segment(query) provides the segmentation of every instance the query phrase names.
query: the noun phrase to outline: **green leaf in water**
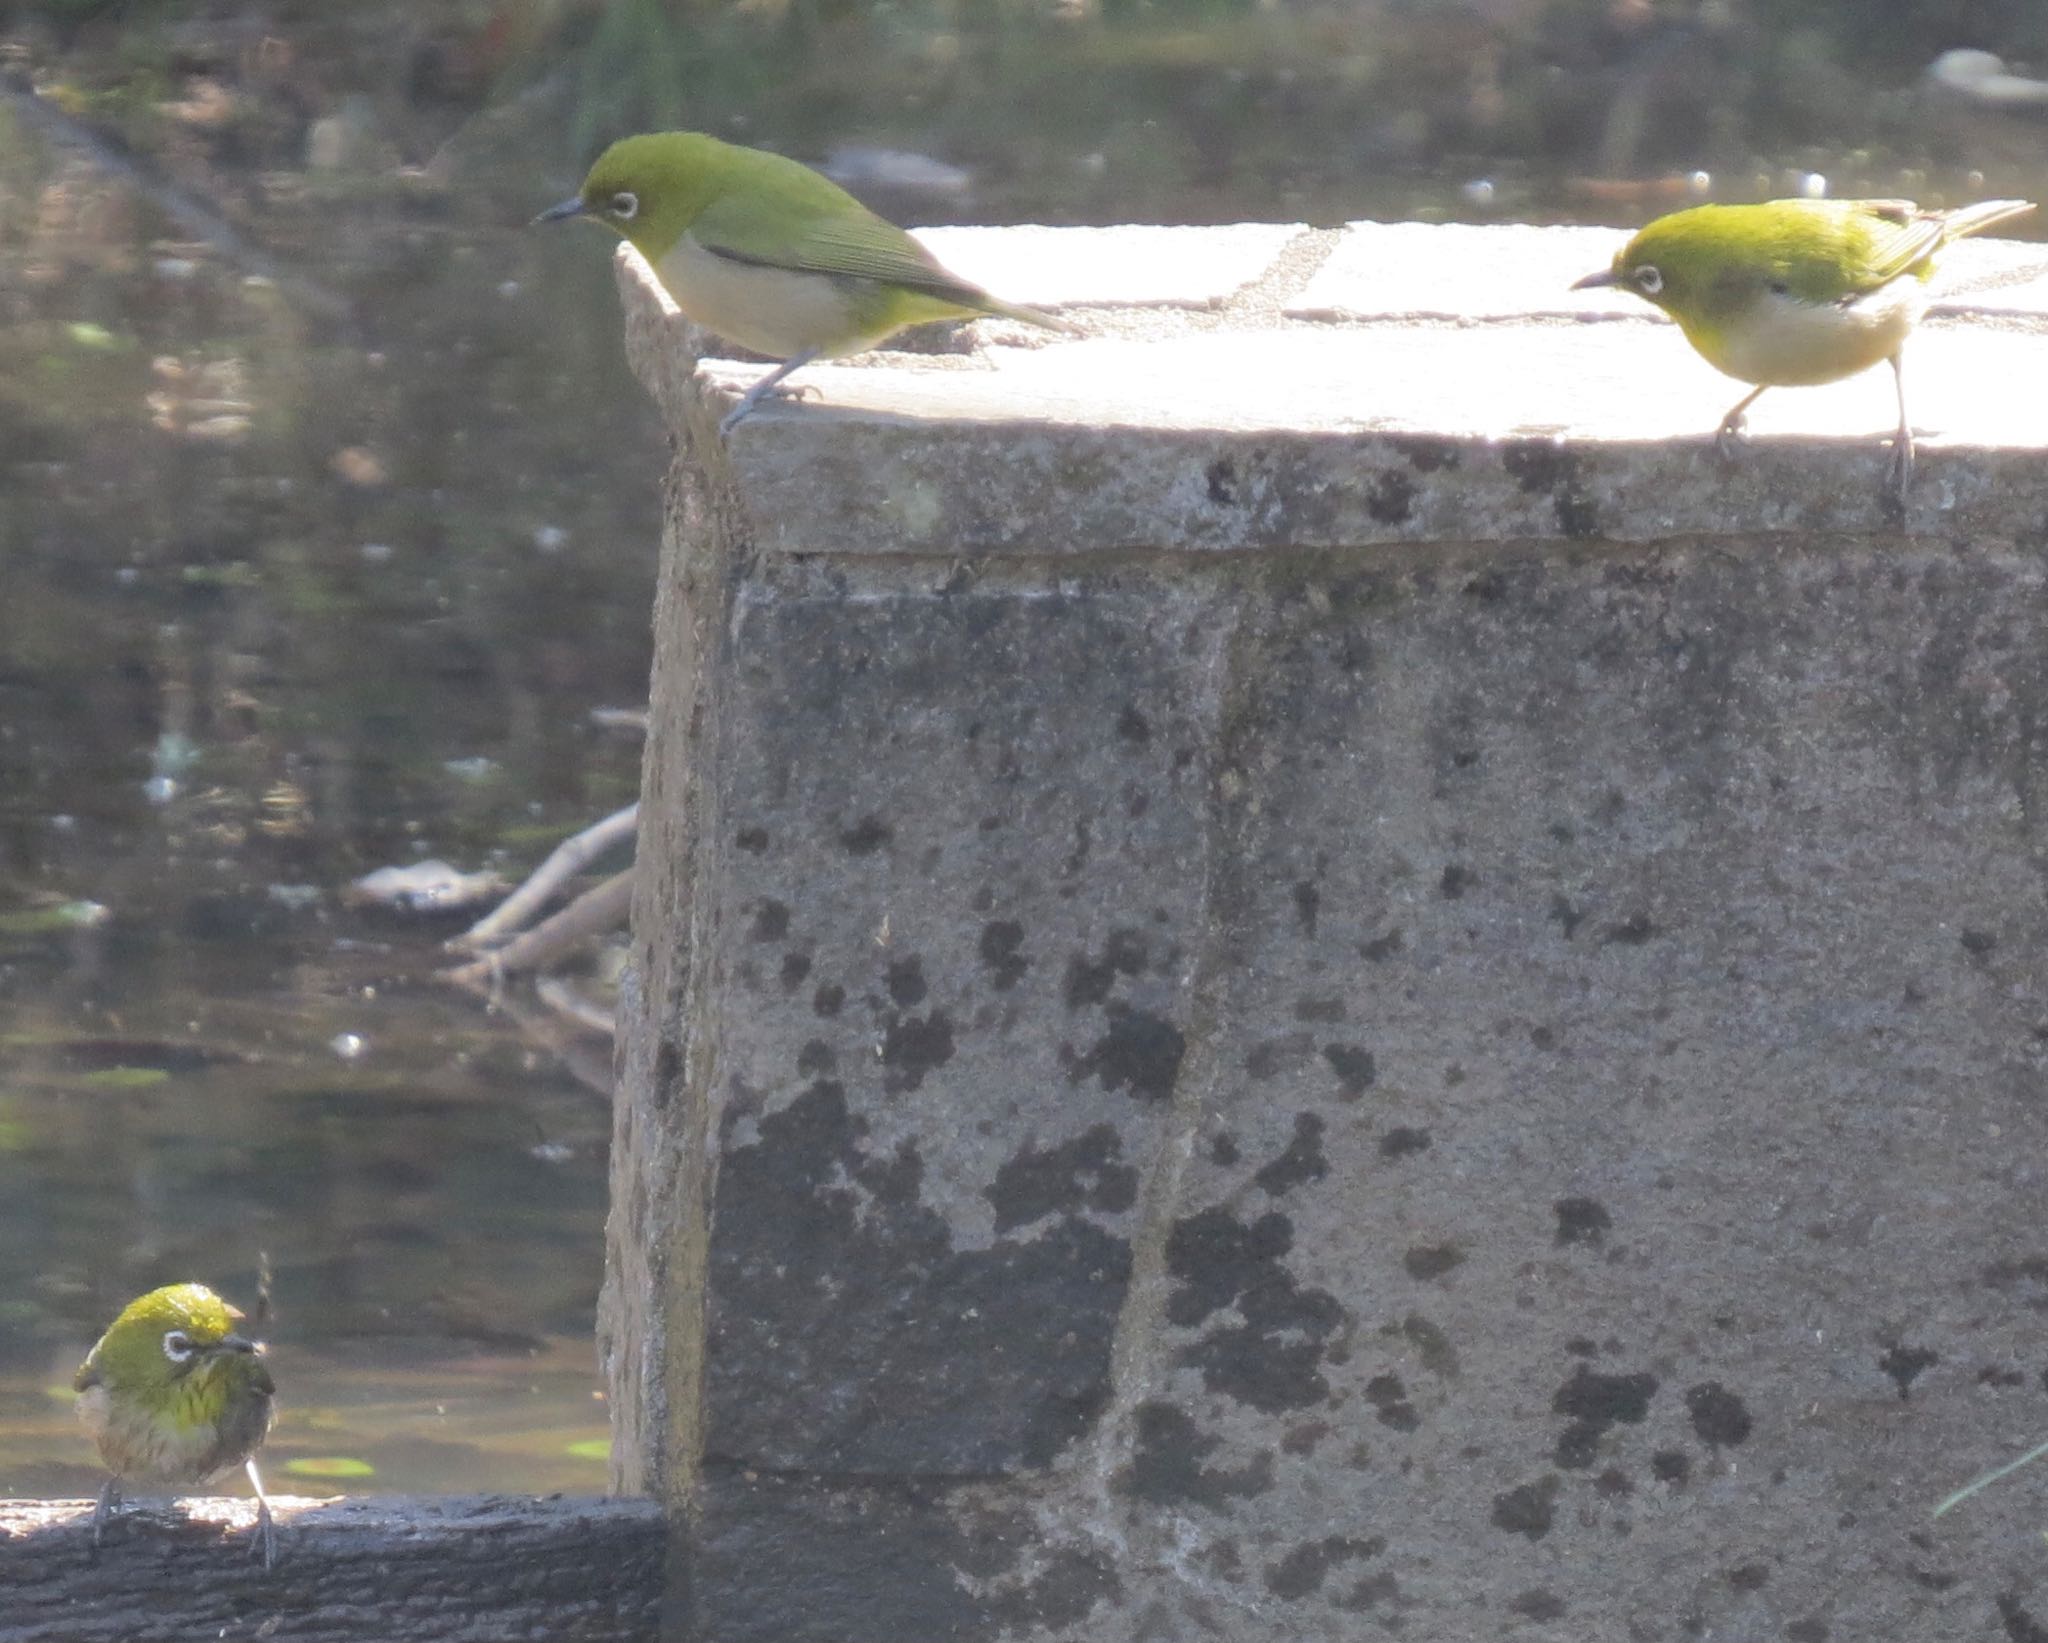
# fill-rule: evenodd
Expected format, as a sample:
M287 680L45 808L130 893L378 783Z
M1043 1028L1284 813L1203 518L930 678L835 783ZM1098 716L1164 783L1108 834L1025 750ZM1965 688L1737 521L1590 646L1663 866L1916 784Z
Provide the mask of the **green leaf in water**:
M608 1438L593 1438L571 1442L565 1446L565 1452L575 1458L602 1462L609 1459L611 1446Z
M370 1463L356 1458L335 1456L331 1457L295 1457L286 1461L283 1470L290 1475L313 1478L332 1479L359 1479L375 1476L375 1469Z
M66 326L66 334L76 346L92 351L109 352L121 350L129 345L127 341L104 327L90 322L72 322Z
M164 1068L118 1065L84 1074L82 1081L89 1086L102 1089L127 1090L147 1088L168 1081L171 1075Z
M20 909L0 915L0 936L33 936L75 929L91 928L106 921L110 914L104 905L89 901L77 900L55 904Z

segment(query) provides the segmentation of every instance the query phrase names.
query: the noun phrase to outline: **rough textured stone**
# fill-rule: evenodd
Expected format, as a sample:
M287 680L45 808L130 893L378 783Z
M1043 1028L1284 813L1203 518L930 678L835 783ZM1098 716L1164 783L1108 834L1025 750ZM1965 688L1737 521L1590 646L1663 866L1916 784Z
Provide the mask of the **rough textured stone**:
M1315 325L1280 314L1313 271L1281 262L1211 330L1123 314L1112 339L820 373L823 398L762 415L721 443L711 422L740 373L683 359L675 315L624 265L634 356L683 445L664 575L607 1299L623 1481L671 1500L690 1573L689 1635L709 1640L1459 1638L2028 1638L2048 1627L2048 1590L2025 1473L1933 1525L1933 1503L2048 1424L2041 1148L2048 1139L2048 828L2037 745L2048 722L2048 411L2002 394L2044 342L2023 325L1932 327L1915 389L1959 409L1903 516L1878 502L1882 384L1782 396L1788 427L1856 437L1764 437L1732 476L1702 448L1727 386L1643 322ZM1495 344L1517 367L1472 388Z

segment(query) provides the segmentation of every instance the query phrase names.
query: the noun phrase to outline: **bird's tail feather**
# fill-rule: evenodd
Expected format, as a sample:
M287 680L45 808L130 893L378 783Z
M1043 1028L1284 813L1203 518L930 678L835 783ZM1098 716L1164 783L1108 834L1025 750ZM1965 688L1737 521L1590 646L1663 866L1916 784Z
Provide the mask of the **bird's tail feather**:
M1955 209L1943 218L1943 243L1981 233L1999 224L2034 210L2034 203L2020 200L1993 200L1981 202Z

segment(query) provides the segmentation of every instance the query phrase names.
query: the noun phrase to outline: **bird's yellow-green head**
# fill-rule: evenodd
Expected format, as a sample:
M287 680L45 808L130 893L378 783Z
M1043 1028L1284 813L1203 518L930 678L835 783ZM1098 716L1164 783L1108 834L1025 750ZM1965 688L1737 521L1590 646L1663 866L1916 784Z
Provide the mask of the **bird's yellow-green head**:
M662 132L629 137L612 144L592 165L577 195L538 215L536 223L585 217L612 228L654 262L670 249L719 191L736 155L751 154L697 132Z
M243 1315L203 1285L188 1282L156 1289L129 1303L89 1353L75 1380L79 1392L102 1387L111 1400L129 1400L155 1410L190 1409L198 1419L209 1418L231 1399L253 1393L267 1396L274 1388L259 1345L235 1330Z

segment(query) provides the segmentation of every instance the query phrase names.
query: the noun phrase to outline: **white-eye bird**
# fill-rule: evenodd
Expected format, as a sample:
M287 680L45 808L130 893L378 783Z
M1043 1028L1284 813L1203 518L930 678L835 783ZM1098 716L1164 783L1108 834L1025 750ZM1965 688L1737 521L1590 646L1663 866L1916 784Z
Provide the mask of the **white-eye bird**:
M233 1328L243 1315L202 1284L187 1283L162 1287L131 1301L93 1347L75 1376L76 1410L111 1475L99 1496L93 1518L91 1542L95 1555L124 1480L147 1485L199 1486L243 1468L258 1501L258 1529L253 1549L268 1569L276 1560L275 1529L253 1457L271 1428L275 1387L260 1345Z
M1902 500L1911 482L1914 453L1903 384L1902 346L1925 310L1935 256L1946 245L2034 209L2030 202L1997 199L1952 210L1922 210L1910 202L1788 199L1752 204L1699 206L1664 216L1643 227L1616 255L1610 268L1576 281L1574 289L1609 286L1630 290L1673 316L1694 348L1722 373L1755 385L1724 417L1716 437L1724 455L1732 454L1751 404L1769 387L1829 384L1885 361L1893 367L1899 417L1890 470L1891 485Z
M720 423L727 433L766 399L799 393L781 386L788 376L813 360L841 357L871 348L905 327L937 320L992 315L1071 333L1076 329L1051 315L1003 301L946 269L908 233L877 215L829 179L791 159L695 133L669 132L628 137L612 145L593 164L578 195L538 215L536 223L586 216L611 228L641 251L685 316L734 343L783 362L749 390Z

